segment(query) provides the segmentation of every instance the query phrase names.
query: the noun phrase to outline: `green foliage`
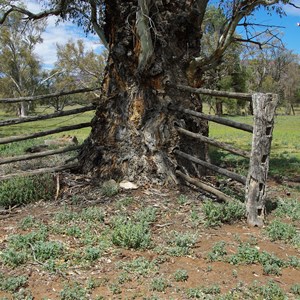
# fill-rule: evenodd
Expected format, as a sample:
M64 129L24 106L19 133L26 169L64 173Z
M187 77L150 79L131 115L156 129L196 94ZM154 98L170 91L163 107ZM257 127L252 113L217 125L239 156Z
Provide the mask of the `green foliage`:
M63 300L88 300L89 298L86 291L79 283L75 282L75 283L68 285L66 285L62 291L60 293L60 299Z
M109 180L109 181L103 183L101 190L103 195L107 197L111 197L117 195L119 191L119 187L117 183L113 180Z
M279 220L273 220L266 228L266 232L271 241L282 240L286 242L292 242L294 238L295 240L299 234L299 232L298 234L296 228L294 225L285 223Z
M233 264L253 264L258 262L259 260L260 255L258 249L254 247L252 247L247 243L243 243L245 244L240 244L237 250L237 253L229 257L229 262Z
M20 265L25 263L27 260L27 254L23 252L16 252L16 251L12 249L9 249L2 251L0 254L1 261L6 265L13 267L16 267Z
M26 285L27 283L28 278L25 276L6 277L1 273L0 274L0 290L10 292L15 292Z
M170 245L168 248L167 253L172 256L184 256L190 254L190 251L192 247L193 247L197 240L197 235L195 234L187 233L183 233L175 231L174 230L171 234L171 238L166 242Z
M278 202L278 206L275 211L275 215L279 217L286 217L291 219L294 221L299 221L300 219L300 201L296 199L280 199Z
M241 203L237 201L233 201L224 203L225 204L214 203L211 201L205 201L202 207L204 215L205 215L205 225L211 227L218 226L222 224L223 223L231 223L239 220L245 217L246 209L245 211L245 206Z
M0 189L0 205L5 207L10 206L21 204L25 204L32 203L39 200L49 200L53 199L55 194L56 188L52 175L46 174L44 175L33 176L23 177L17 177L10 179L1 182Z
M174 276L175 281L180 282L182 282L187 281L189 276L188 277L188 273L187 271L182 269L179 269L175 271Z
M256 293L260 295L266 300L283 300L287 299L285 294L284 292L274 281L270 280L267 284L262 286L258 285L253 285L250 289L251 291Z
M37 224L37 220L32 216L28 216L24 218L20 221L20 228L22 228L24 230L32 228L36 226Z
M129 273L133 273L139 276L143 276L144 277L148 275L152 272L157 270L157 267L155 263L144 258L145 257L141 257L131 261L119 263L118 267L123 270Z
M290 289L290 292L294 294L295 295L296 295L300 296L300 284L298 283L294 284L293 284Z
M145 224L153 223L156 219L156 213L157 209L153 207L149 206L150 207L146 207L138 211L134 214L134 218L135 220Z
M169 285L165 278L161 277L155 277L151 282L151 290L154 291L160 292L164 292Z
M220 241L216 243L213 246L212 250L208 253L208 257L209 261L215 261L222 260L225 255L227 255L226 244L224 241Z
M39 261L43 262L49 259L55 259L59 257L63 254L64 249L63 245L59 242L55 241L37 241L32 247L33 254L35 258Z
M89 247L85 249L84 255L84 259L90 262L92 262L98 260L100 258L102 251L97 247Z
M151 238L150 231L148 226L149 225L141 222L135 222L131 220L127 220L123 217L117 217L114 221L114 226L112 234L112 241L115 245L128 248L139 249L144 249L150 247Z

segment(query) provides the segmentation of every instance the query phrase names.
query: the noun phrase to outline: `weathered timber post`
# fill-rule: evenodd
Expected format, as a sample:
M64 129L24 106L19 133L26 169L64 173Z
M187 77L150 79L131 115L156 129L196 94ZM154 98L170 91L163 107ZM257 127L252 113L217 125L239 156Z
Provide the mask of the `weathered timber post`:
M267 94L257 93L252 96L254 119L254 126L249 170L246 185L246 207L248 224L252 226L262 226L263 224L265 211L266 183L269 167L269 161L271 145L275 111L278 101L278 95L274 94Z

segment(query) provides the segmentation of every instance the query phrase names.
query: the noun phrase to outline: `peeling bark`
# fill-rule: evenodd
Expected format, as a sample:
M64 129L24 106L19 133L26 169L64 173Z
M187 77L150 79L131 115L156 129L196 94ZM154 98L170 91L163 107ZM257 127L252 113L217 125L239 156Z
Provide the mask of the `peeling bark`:
M181 104L188 108L201 111L201 102L187 91L176 90L166 85L166 81L186 85L190 83L187 74L188 61L199 52L201 31L197 19L200 15L196 13L194 7L178 0L170 1L159 1L143 0L128 2L116 0L107 2L106 11L106 24L104 29L110 52L103 85L104 97L100 100L92 126L91 135L85 143L80 156L83 171L92 173L102 179L128 180L140 183L155 183L164 184L177 182L175 172L179 164L183 166L183 170L192 176L204 174L203 167L174 156L172 152L175 148L185 151L202 159L205 157L205 145L200 142L196 144L193 139L187 136L180 136L173 123L184 123L184 128L207 136L207 122L195 118L176 111L171 112L168 108L170 104L177 106ZM194 87L198 87L201 83L195 80Z

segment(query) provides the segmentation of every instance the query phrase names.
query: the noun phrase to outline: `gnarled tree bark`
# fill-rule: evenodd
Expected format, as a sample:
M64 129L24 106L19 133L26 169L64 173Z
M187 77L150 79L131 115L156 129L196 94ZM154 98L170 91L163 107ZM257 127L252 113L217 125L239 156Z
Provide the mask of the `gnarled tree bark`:
M200 26L203 17L195 7L196 2L174 0L169 1L140 0L131 2L115 0L106 3L106 24L104 29L110 52L103 87L104 97L100 100L96 114L93 122L91 135L85 143L80 156L83 172L91 172L104 179L110 178L134 180L139 182L170 183L176 182L175 171L179 163L171 152L175 147L203 159L205 155L205 145L200 142L195 144L191 137L179 136L173 123L184 123L186 129L207 135L207 122L168 109L168 105L183 105L188 108L201 110L201 103L187 91L181 91L168 86L167 82L197 87L201 86L201 82L196 77L191 80L188 75L189 60L199 54L201 33ZM191 175L200 174L204 168L182 159L180 163L185 171Z

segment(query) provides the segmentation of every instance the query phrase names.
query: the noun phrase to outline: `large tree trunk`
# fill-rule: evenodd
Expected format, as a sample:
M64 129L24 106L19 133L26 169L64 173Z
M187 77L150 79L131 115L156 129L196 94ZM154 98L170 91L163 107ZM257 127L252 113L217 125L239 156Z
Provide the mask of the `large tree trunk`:
M170 104L192 108L200 111L202 107L199 99L193 95L168 87L167 82L190 85L197 87L201 85L201 74L188 75L188 68L191 58L199 55L201 31L198 24L203 16L197 13L192 5L193 1L172 0L158 1L150 0L128 1L112 0L107 2L106 15L105 35L109 43L109 56L103 86L103 96L99 102L90 137L85 141L84 148L80 155L83 171L95 174L104 180L109 178L133 180L140 183L150 182L155 183L176 183L175 171L178 166L191 175L202 174L203 170L187 161L175 156L173 152L174 148L184 151L203 159L205 155L205 149L204 145L187 137L179 135L173 124L179 124L189 130L207 135L207 123L181 114L169 109Z

